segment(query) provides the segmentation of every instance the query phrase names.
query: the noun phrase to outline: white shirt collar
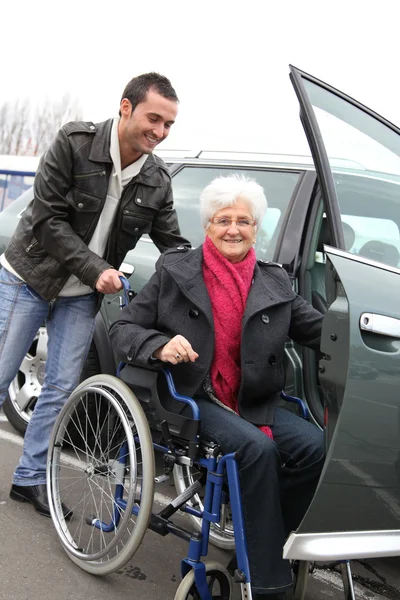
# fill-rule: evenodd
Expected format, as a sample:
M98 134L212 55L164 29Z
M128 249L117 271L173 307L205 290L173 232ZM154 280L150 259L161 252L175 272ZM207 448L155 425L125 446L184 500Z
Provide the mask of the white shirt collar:
M114 166L112 176L117 178L119 186L122 188L128 184L131 179L137 175L148 158L148 154L143 154L140 158L126 167L125 169L121 170L121 163L119 142L118 133L118 126L120 118L116 117L113 121L110 142L110 153Z

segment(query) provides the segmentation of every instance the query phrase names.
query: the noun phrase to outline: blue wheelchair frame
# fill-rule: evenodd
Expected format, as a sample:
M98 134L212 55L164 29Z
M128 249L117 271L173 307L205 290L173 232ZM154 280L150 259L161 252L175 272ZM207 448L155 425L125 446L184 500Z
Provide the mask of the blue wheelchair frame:
M152 514L149 526L150 529L164 536L170 533L189 542L188 556L181 561L181 571L182 579L192 568L194 572L194 581L201 600L212 600L206 577L206 568L201 558L207 556L208 550L210 527L212 523L218 523L221 519L221 505L229 501L222 484L227 480L231 508L237 559L237 568L235 572L235 581L239 582L246 590L246 597L251 599L251 583L244 522L240 490L239 475L236 454L232 453L218 457L218 445L212 456L196 458L192 463L206 469L205 492L202 511L186 505L187 501L198 492L202 485L195 482L175 499L173 503L164 508L156 515ZM110 523L105 523L97 519L90 524L105 532L110 532L118 525L120 518L120 509L125 510L127 504L123 497L123 485L118 485L116 489L114 514ZM170 369L162 369L167 381L169 392L173 399L190 407L193 421L200 422L200 411L198 405L192 398L177 393ZM188 531L176 525L168 519L179 510L203 519L201 533ZM303 418L308 418L308 408L301 399L289 396L282 391L281 395L284 400L296 403L299 407ZM120 297L120 307L125 306L129 301L130 284L128 280L121 277L124 290L124 299ZM165 455L171 453L171 448L153 442L153 448ZM127 465L127 445L123 445L120 452L119 463ZM140 507L136 504L132 510L133 514L138 515ZM120 363L117 372L117 378L125 364Z

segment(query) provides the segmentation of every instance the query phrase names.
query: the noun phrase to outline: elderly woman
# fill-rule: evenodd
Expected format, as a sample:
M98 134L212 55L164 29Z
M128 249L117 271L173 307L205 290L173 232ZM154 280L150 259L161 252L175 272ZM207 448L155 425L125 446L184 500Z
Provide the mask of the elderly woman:
M154 276L111 327L111 336L121 361L158 366L170 362L176 387L179 393L195 397L200 408L202 436L218 443L223 453L237 452L253 591L253 597L285 598L292 585L292 576L289 562L282 559L282 550L287 534L298 526L312 498L324 460L322 433L316 426L277 406L284 383L283 361L285 340L289 336L298 343L317 349L319 345L322 316L293 291L287 274L279 265L257 260L253 246L268 205L263 190L256 182L237 175L216 178L204 190L201 197L201 219L206 234L203 245L195 249L179 248L168 251L159 258Z

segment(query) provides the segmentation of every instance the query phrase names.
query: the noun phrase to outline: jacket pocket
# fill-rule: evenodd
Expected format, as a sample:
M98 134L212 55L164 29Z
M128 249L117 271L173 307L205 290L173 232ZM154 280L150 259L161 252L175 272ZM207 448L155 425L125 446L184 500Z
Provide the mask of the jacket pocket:
M121 229L125 232L134 236L139 236L145 233L149 233L151 231L153 218L153 212L149 210L149 214L144 213L138 214L128 209L124 209L122 217Z
M69 212L71 216L69 220L73 230L81 237L85 236L94 219L100 215L102 207L102 202L101 198L81 191L75 188L68 193L66 198L70 208Z
M75 188L72 192L67 195L67 199L72 206L76 211L80 213L93 212L99 211L102 205L102 201L100 197L82 191Z
M25 248L25 252L29 257L30 261L36 264L40 263L46 259L49 256L46 250L42 248L42 247L34 236L29 243Z

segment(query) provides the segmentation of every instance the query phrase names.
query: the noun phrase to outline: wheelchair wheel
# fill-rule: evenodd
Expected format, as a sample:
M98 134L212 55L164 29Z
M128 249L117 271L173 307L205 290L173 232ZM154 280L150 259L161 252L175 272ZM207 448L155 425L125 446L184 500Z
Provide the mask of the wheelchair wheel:
M207 584L213 600L232 600L233 596L233 589L232 580L228 572L220 563L214 562L205 563ZM192 569L182 580L175 595L174 600L201 600L201 597L196 586L194 578L194 570Z
M119 569L132 557L144 537L151 514L154 494L154 454L150 430L142 408L132 391L121 381L115 377L107 375L99 375L87 379L76 388L58 416L50 441L47 468L47 485L51 515L58 535L64 548L71 560L84 570L92 574L105 575ZM65 505L71 513L65 515Z
M304 600L307 588L308 580L311 569L311 564L307 561L295 561L292 566L294 577L293 600Z
M234 534L231 511L229 502L221 507L221 519L219 523L211 523L210 529L209 540L216 547L226 550L235 550L235 545ZM195 466L191 467L187 466L175 465L173 473L175 486L178 494L182 493L190 485L197 479ZM199 510L203 510L203 504L201 494L196 494L187 504ZM202 524L202 520L194 515L188 515L193 525L197 531L201 532Z

